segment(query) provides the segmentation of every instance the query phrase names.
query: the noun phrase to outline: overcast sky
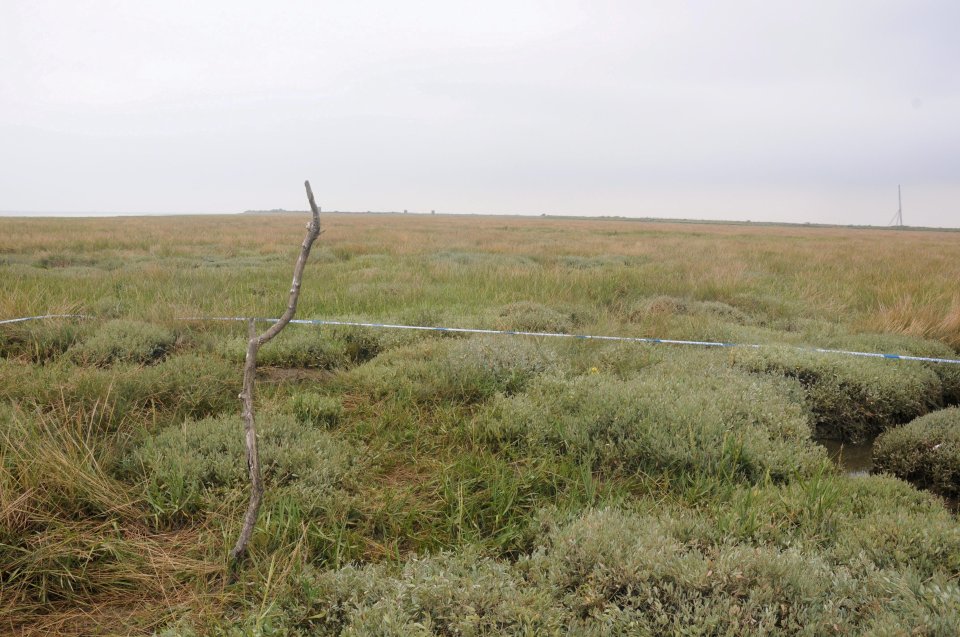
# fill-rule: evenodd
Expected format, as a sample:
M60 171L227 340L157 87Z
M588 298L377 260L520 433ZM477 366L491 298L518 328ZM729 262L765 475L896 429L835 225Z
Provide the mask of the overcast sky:
M903 184L905 221L915 225L960 226L960 2L909 0L663 2L483 0L305 2L183 1L144 2L0 0L0 210L52 211L221 212L305 206L301 183L308 178L325 209L641 216L887 224L897 210L897 183Z

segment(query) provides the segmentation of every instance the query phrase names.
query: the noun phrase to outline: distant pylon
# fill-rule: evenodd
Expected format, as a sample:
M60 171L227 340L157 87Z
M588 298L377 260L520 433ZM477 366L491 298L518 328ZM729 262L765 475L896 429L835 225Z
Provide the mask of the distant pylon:
M902 206L902 202L901 187L898 183L898 204L897 223L898 227L902 227L903 225Z
M903 227L902 204L901 187L898 183L898 210L893 219L891 225L897 227Z

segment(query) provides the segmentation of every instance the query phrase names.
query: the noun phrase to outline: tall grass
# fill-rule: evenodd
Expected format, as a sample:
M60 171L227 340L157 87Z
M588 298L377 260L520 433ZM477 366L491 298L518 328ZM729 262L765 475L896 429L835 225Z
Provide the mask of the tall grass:
M35 416L8 409L0 417L0 564L0 625L9 630L47 632L90 630L90 618L121 608L131 625L145 628L167 620L175 613L208 594L205 579L218 570L200 541L204 533L201 528L175 533L155 533L145 522L146 507L137 490L117 480L109 471L117 441L97 435L97 414L82 416L62 412ZM166 608L153 602L166 599Z
M329 214L321 254L308 268L308 276L324 284L305 287L301 301L302 314L389 316L399 305L452 309L463 314L516 302L578 305L589 299L592 307L615 306L658 295L761 306L770 319L786 313L839 321L854 329L906 333L960 345L960 327L955 283L960 275L960 252L953 232L898 232L896 241L888 241L894 231L594 220L463 218ZM228 219L172 218L43 220L0 219L0 254L4 258L0 316L28 316L39 307L50 310L91 310L119 303L124 314L150 319L208 313L233 315L277 313L282 309L274 291L284 287L302 223L295 218L247 216Z

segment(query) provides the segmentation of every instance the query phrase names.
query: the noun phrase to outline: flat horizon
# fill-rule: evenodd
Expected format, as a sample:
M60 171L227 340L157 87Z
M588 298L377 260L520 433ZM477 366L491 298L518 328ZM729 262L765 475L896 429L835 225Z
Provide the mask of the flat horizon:
M903 225L899 227L891 224L833 223L806 221L786 221L759 219L749 219L678 217L663 217L647 215L596 214L578 213L532 213L512 212L508 213L396 210L323 210L326 214L372 215L399 215L485 217L557 218L635 221L668 222L713 224L740 224L786 226L798 226L882 229L938 230L953 231L960 230L960 226ZM274 209L269 210L182 212L102 211L83 211L79 212L57 211L34 211L0 210L0 218L36 219L43 218L73 219L96 218L149 217L235 216L256 214L267 215L309 213L305 210Z

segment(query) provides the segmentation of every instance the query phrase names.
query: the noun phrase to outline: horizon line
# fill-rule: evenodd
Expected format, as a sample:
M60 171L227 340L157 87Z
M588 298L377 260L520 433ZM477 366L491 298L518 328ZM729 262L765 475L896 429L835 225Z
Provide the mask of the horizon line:
M770 225L806 227L912 230L955 231L960 230L960 226L932 226L852 224L792 221L774 221L743 219L715 219L668 217L612 215L596 215L553 213L484 213L393 210L389 211L362 211L328 210L323 212L330 214L365 215L389 215L509 217L562 219L639 221L708 224ZM0 218L42 219L99 218L181 216L233 216L252 215L273 216L310 213L305 210L287 210L282 208L269 210L248 210L237 212L208 211L204 212L152 212L80 211L76 212L0 210Z

